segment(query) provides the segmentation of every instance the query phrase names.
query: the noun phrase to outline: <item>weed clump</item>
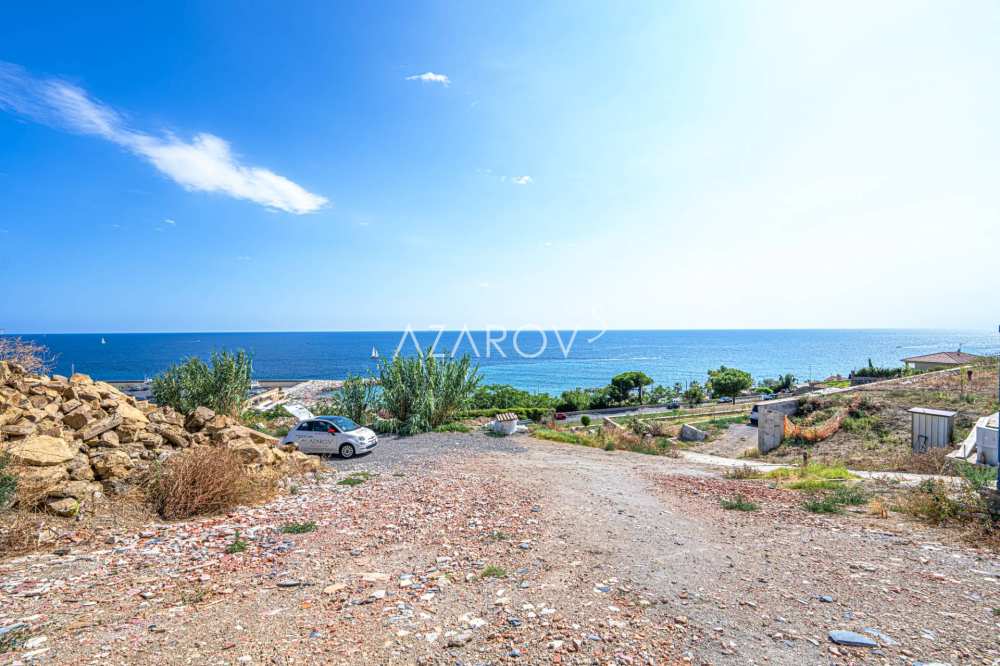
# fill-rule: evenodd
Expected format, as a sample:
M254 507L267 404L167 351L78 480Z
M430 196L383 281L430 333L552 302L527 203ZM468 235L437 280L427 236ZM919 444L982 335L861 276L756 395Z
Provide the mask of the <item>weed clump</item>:
M240 537L240 534L237 530L234 540L226 546L225 552L228 554L235 554L245 552L247 549L248 543Z
M724 472L724 477L728 479L739 480L759 479L764 477L764 474L760 471L748 465L741 465L741 466L728 469Z
M287 534L303 534L315 531L317 527L315 521L308 521L304 522L296 522L288 523L282 526L281 532Z
M721 507L728 510L734 510L748 512L756 511L758 509L758 505L747 499L744 495L738 494L731 498L724 498L720 500Z
M808 512L820 514L837 514L842 512L841 505L834 500L831 496L817 496L804 501L802 507Z
M372 474L368 472L353 472L344 478L338 481L336 485L353 486L357 486L372 478Z
M504 578L508 575L506 570L501 567L493 565L489 565L481 572L480 577L483 578Z

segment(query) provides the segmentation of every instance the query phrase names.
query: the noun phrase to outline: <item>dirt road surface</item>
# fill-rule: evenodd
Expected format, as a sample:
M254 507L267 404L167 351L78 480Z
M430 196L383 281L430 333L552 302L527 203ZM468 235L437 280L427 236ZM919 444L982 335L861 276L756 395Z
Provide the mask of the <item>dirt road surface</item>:
M1000 561L940 531L868 515L864 508L828 518L802 512L793 492L722 478L718 470L685 461L536 441L525 436L500 440L480 434L440 433L382 442L375 453L348 461L330 460L332 474L262 506L203 521L147 525L137 531L74 534L55 552L0 562L0 627L19 627L0 663L201 664L674 664L998 664ZM874 640L876 647L837 647L827 636L833 630L851 630ZM740 491L762 506L754 513L724 511L718 501ZM311 521L316 530L289 535L281 527ZM238 539L246 545L242 552L227 552Z

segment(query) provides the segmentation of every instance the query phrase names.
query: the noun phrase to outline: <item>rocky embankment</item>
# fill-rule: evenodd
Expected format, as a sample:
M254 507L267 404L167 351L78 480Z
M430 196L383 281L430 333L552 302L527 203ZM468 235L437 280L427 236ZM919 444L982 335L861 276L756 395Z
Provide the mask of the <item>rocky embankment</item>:
M244 426L229 417L201 407L185 417L169 407L157 407L125 395L110 385L78 373L70 377L33 375L14 364L0 361L0 455L9 456L10 468L18 480L18 502L65 516L77 514L82 504L104 493L119 493L157 461L162 461L178 451L199 446L227 448L237 453L245 464L260 473L283 474L318 470L320 462L298 452L279 448L277 439Z

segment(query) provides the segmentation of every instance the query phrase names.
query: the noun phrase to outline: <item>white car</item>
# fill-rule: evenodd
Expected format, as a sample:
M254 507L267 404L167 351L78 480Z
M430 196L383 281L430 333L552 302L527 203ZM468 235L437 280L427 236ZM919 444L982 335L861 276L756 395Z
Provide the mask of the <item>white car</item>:
M357 454L370 452L378 443L377 435L369 428L361 426L349 418L341 416L318 416L300 422L283 437L281 444L294 444L302 453L326 455L338 454L343 458L352 458Z

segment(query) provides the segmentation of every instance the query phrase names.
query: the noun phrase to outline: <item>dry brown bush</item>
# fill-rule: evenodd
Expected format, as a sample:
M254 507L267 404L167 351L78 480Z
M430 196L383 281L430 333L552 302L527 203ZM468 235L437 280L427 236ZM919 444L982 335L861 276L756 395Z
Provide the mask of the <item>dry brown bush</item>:
M0 337L0 361L10 361L20 366L29 373L42 373L50 370L55 360L46 347L29 340L24 340L19 337Z
M762 472L748 465L741 465L741 466L729 468L725 471L723 476L728 479L742 480L749 479L758 479L764 476Z
M0 521L0 557L9 557L31 552L39 547L39 523L38 516L26 511L6 511Z
M908 453L899 458L893 466L894 470L922 474L932 474L936 475L949 474L948 467L948 448L933 448L923 453Z
M196 447L170 457L164 464L150 469L146 485L147 495L154 508L163 518L174 519L225 512L237 506L263 501L273 494L275 487L274 480L253 475L234 452L225 449L209 447Z

